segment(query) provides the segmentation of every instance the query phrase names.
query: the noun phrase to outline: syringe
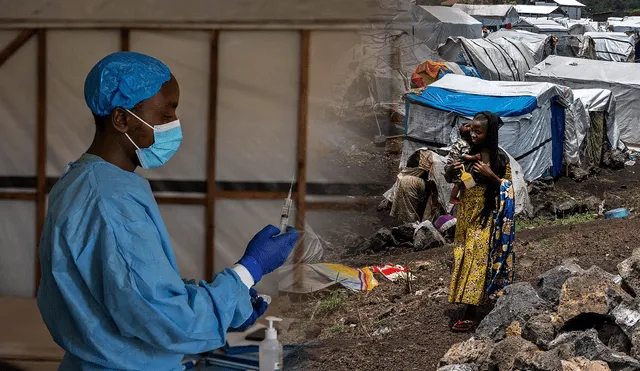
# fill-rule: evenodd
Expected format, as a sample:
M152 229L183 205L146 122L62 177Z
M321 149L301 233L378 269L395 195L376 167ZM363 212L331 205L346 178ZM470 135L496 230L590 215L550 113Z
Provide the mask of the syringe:
M292 181L288 195L288 196L285 200L282 210L280 222L280 230L281 234L287 233L286 232L289 221L289 214L292 203L291 194L292 196L292 190L295 179L292 179Z

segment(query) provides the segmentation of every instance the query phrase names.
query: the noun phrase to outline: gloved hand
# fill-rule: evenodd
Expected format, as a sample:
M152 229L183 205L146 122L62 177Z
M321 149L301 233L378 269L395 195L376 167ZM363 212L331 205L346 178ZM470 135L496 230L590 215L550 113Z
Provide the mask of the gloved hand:
M230 328L229 331L234 332L242 332L246 330L254 324L260 316L261 316L267 311L268 305L263 298L258 296L257 292L252 287L249 291L253 308L253 311L250 317L240 326L236 328Z
M255 235L249 243L244 255L238 263L244 266L250 273L254 279L255 283L259 282L263 275L270 273L282 265L286 261L294 247L299 237L299 233L292 227L287 227L287 233L277 236L281 232L276 226L269 225Z

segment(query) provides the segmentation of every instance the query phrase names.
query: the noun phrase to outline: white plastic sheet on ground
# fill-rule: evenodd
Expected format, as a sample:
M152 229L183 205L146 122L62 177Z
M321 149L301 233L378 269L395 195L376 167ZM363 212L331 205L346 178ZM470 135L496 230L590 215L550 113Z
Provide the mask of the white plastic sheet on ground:
M482 78L486 80L501 81L523 81L527 71L536 64L532 52L521 41L503 38L483 39L450 38L438 50L439 55L445 60L475 67Z
M590 89L595 88L612 90L616 99L616 110L615 121L620 131L620 140L630 145L640 145L640 127L637 123L640 116L640 107L637 103L640 99L640 64L611 62L551 56L535 67L527 75L527 81L550 82L560 84L575 89Z
M588 32L583 35L591 37L594 40L596 49L596 55L598 60L618 62L635 62L635 38L627 35L625 33L607 32Z

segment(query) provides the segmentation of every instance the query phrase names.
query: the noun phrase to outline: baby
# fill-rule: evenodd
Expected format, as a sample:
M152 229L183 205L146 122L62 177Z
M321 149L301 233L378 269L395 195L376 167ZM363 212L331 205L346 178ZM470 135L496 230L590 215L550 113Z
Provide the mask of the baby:
M468 164L481 160L481 154L471 155L469 154L471 147L471 137L470 133L471 127L471 122L467 122L460 127L460 139L452 145L447 162L447 167L451 166L456 162L460 162ZM455 184L451 192L450 199L450 204L460 204L461 202L458 197L461 187L464 186L460 179L461 171L456 174Z

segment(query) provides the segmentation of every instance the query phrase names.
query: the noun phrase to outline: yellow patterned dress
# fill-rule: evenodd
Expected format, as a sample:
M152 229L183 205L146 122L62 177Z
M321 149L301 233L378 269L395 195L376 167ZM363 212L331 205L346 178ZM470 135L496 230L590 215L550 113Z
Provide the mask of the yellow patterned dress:
M488 261L491 244L492 224L490 219L485 228L481 226L480 215L484 205L484 199L485 185L479 184L474 187L463 191L461 199L462 203L458 212L455 238L454 243L454 261L451 279L449 303L460 304L479 305L485 297ZM506 172L504 179L511 180L511 167L507 165Z

